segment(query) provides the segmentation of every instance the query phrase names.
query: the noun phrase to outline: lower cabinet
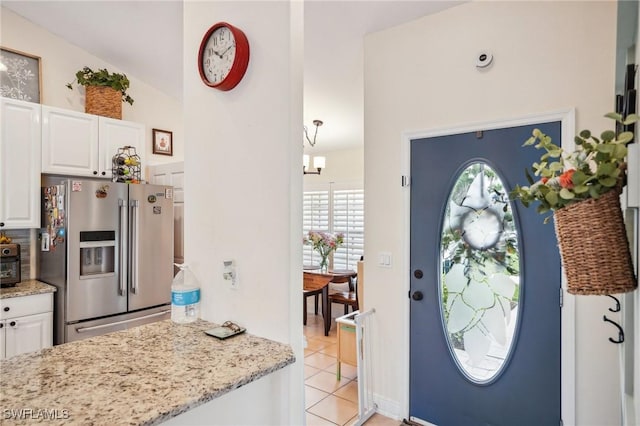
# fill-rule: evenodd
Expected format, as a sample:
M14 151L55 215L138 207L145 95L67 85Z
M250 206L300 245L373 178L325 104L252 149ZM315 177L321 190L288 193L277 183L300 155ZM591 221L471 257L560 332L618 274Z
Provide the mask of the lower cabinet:
M2 359L52 346L53 340L53 293L33 295L2 299L0 301L0 359Z

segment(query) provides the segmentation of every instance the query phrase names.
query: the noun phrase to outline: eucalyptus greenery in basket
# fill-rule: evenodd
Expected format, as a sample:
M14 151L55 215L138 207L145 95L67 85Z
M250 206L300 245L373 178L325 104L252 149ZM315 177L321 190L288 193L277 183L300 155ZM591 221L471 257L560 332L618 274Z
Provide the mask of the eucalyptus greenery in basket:
M132 105L134 101L126 92L130 85L130 81L125 74L111 73L106 69L99 69L95 71L86 66L84 68L76 73L76 78L77 84L85 86L103 86L110 87L122 94L122 101ZM72 82L65 86L71 90L73 90Z
M524 171L530 186L516 186L510 194L511 199L519 199L526 208L534 201L539 201L537 212L543 214L588 199L596 199L616 187L624 177L625 164L624 159L627 154L627 144L633 140L633 133L628 131L617 134L610 130L602 132L599 139L588 130L583 130L575 138L576 150L571 153L564 152L562 148L554 144L551 138L538 129L534 129L532 135L522 146L534 145L536 149L547 151L541 156L540 161L533 164L532 169L538 180L534 180L529 170ZM633 113L625 117L616 113L609 113L604 116L610 118L626 126L637 122L639 117ZM543 222L548 222L552 216L548 216Z

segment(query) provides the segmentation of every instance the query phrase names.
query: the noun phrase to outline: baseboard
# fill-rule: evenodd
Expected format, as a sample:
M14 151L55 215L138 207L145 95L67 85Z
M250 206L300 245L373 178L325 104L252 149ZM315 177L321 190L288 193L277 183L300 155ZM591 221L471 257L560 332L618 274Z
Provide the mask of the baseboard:
M401 405L399 401L393 400L383 397L378 394L373 395L374 402L376 405L376 411L377 413L395 420L402 420L405 415L403 412Z

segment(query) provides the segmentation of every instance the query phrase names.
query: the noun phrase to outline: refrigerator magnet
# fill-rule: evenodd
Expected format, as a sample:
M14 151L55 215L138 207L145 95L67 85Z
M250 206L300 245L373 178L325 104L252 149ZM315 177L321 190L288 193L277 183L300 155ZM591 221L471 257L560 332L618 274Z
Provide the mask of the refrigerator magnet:
M109 185L104 185L97 189L95 194L97 198L106 198L108 194Z
M78 192L82 191L82 182L80 181L72 181L72 192Z

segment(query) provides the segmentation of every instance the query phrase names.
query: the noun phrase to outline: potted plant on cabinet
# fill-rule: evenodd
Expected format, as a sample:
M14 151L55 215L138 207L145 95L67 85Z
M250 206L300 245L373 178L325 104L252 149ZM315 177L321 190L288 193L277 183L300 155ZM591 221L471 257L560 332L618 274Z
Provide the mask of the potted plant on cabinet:
M99 69L95 71L86 66L76 73L76 81L78 85L85 86L86 93L85 100L85 112L117 119L122 119L122 102L126 102L132 105L134 101L127 93L130 85L130 81L125 74L111 73L106 69ZM73 89L72 82L65 85L71 90Z

